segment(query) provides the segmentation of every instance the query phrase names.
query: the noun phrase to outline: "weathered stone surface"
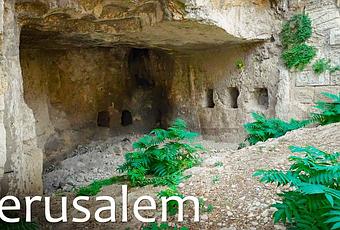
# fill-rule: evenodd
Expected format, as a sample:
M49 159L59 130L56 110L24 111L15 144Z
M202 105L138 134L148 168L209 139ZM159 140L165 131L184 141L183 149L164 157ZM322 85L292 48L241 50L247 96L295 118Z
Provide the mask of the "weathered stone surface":
M330 33L330 45L340 45L340 31L336 28L335 28L331 30Z
M283 119L306 117L313 102L321 91L339 91L338 74L316 76L308 72L297 73L286 71L280 60L280 46L278 33L281 27L282 15L287 16L300 11L304 6L313 20L314 32L311 43L319 49L318 58L331 58L335 65L340 58L340 52L337 40L337 29L340 23L339 11L334 0L319 1L284 1L254 0L250 1L240 0L179 0L144 0L138 1L114 0L13 0L1 1L0 10L1 45L0 54L0 150L0 193L38 193L42 191L41 176L44 155L45 162L57 163L79 144L98 139L103 139L123 133L145 132L156 126L166 126L173 118L180 117L188 121L190 128L203 134L204 138L230 142L240 142L244 136L242 124L251 121L251 112L260 112L270 117L277 116Z
M269 39L271 36L276 25L272 10L270 7L270 1L259 0L247 1L238 0L234 1L226 0L228 1L208 0L182 0L186 5L186 9L188 12L186 18L197 20L201 20L202 22L216 25L230 34L247 40L260 39Z
M327 72L325 72L319 75L315 74L312 70L310 71L298 72L292 75L296 80L295 84L296 84L297 87L312 86L326 86L331 84L330 78L330 74Z
M3 39L1 53L2 57L1 68L4 72L3 76L5 77L6 87L0 87L5 89L4 94L1 98L4 102L4 111L3 109L0 130L3 126L6 129L1 131L1 145L6 144L5 152L6 156L0 161L4 166L5 175L0 182L1 194L8 192L12 194L29 194L42 192L42 182L41 178L42 168L42 150L36 147L36 137L34 125L34 118L32 112L25 103L23 98L22 79L19 57L19 31L15 19L14 3L11 1L5 1L4 6L5 10L3 13L4 24L3 29Z
M219 45L224 45L269 39L272 33L272 29L277 22L271 13L269 2L265 1L255 1L251 5L244 1L220 5L213 1L169 1L158 0L133 2L119 1L59 1L55 0L30 2L31 1L17 1L16 7L20 23L23 27L23 38L31 48L33 44L43 44L47 47L71 45L84 46L111 46L117 44L125 44L141 46L157 47L169 49L196 49L199 43L201 48Z

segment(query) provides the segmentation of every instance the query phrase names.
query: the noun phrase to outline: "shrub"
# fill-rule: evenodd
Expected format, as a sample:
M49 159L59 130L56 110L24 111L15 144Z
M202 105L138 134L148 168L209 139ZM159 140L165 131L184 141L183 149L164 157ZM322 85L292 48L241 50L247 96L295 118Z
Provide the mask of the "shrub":
M305 126L310 121L298 121L293 119L289 122L284 121L276 118L271 118L267 119L263 114L252 113L252 115L255 120L256 121L251 123L247 123L243 126L248 134L246 140L250 145L254 145L258 142L263 142L271 138L276 138L282 136L288 132Z
M281 33L280 32L281 41L285 49L295 45L304 43L305 42L311 37L312 33L312 24L311 20L308 15L304 14L299 14L295 15L289 20L285 23L284 24Z
M311 120L314 122L318 122L322 125L326 125L331 123L340 122L340 93L337 94L339 95L323 92L322 94L331 100L330 102L322 101L318 101L314 107L320 110L322 112L320 113L313 113L312 116Z
M168 130L160 129L155 129L143 137L133 144L134 151L126 154L125 157L126 162L117 168L121 172L127 172L128 178L134 186L143 186L148 184L161 185L176 185L180 183L184 177L183 176L183 171L195 165L199 162L198 151L203 150L203 146L192 143L199 134L187 130L187 126L184 120L177 119Z
M289 149L294 153L305 153L303 157L297 156L292 156L288 159L293 162L288 171L276 170L259 170L254 173L254 176L260 177L260 181L264 183L275 183L279 186L290 186L287 190L278 195L282 198L282 202L278 202L272 206L278 209L274 214L274 223L281 221L285 224L290 224L296 229L338 229L340 226L340 165L339 161L340 153L338 152L331 154L324 152L313 147L292 147Z
M317 60L315 63L314 63L312 67L314 72L317 74L320 74L326 71L330 68L330 60L322 59Z
M290 69L294 68L298 70L303 70L307 64L309 64L316 54L316 49L313 47L306 44L306 41L311 37L312 33L312 25L311 20L308 15L304 14L295 15L283 25L282 32L281 30L280 36L283 47L282 59L283 59L285 65Z
M282 58L286 66L290 69L294 68L298 70L303 70L311 61L316 55L316 49L313 47L306 44L300 44L296 45L291 48L284 50L282 54Z

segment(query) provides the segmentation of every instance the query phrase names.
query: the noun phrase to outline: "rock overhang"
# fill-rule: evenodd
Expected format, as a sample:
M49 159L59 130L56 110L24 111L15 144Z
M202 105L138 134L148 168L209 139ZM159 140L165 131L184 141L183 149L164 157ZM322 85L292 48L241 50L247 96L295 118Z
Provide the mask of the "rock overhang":
M39 1L17 0L16 5L18 20L22 28L21 35L22 48L29 48L40 47L47 48L64 48L69 46L82 47L113 47L119 45L139 47L159 48L167 50L186 50L205 49L218 46L227 46L262 41L270 38L272 31L271 9L269 4L262 3L267 1L263 0L253 1L252 5L244 1L230 5L227 0L222 4L216 4L216 1L165 1L161 0L145 1L125 1L113 0L89 1L83 0L73 1L51 0ZM253 2L262 2L257 4Z

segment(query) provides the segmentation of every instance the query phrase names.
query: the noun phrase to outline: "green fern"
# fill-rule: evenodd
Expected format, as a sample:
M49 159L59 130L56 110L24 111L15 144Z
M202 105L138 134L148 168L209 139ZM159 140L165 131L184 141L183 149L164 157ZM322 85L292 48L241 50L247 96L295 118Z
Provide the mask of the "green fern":
M311 121L315 123L318 123L322 125L325 125L333 123L340 122L340 93L337 94L339 95L323 92L322 94L326 97L330 99L330 101L329 102L325 101L318 101L314 107L320 110L322 112L320 113L315 113L311 114Z
M254 173L254 176L260 177L260 181L264 183L274 183L280 186L288 186L291 188L278 195L282 198L282 202L278 202L272 206L278 209L273 215L275 224L280 221L288 225L293 225L293 229L338 229L340 225L340 164L339 160L340 156L339 152L329 154L313 147L297 147L293 146L289 149L294 153L305 153L305 156L292 156L288 158L292 163L289 170L285 171L277 170L259 170Z
M126 172L129 179L134 186L143 186L148 184L159 185L177 185L184 179L183 175L183 171L194 166L199 162L198 151L203 150L203 146L193 143L198 134L187 130L187 126L184 120L177 119L168 130L160 129L156 129L150 132L150 134L146 135L133 144L134 151L130 152L125 155L125 163L119 166L118 169L121 173Z
M248 134L246 140L251 146L259 142L263 142L271 138L277 138L285 134L290 131L303 127L309 123L309 120L298 121L292 119L289 123L276 118L271 118L267 119L263 114L252 113L252 115L255 120L255 122L245 124L244 127Z

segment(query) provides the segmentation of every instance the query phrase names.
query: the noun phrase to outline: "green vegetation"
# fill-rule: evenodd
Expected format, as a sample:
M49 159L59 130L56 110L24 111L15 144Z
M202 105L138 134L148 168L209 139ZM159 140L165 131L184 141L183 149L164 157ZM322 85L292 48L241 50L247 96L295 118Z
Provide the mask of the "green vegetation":
M283 24L283 27L280 36L283 47L282 58L285 65L290 69L294 68L301 71L309 64L316 55L317 51L315 47L306 44L307 40L312 36L312 22L309 16L303 13L292 16L293 17ZM333 73L340 70L340 65L332 66L331 61L323 58L316 61L312 66L313 70L316 74L320 74L326 71Z
M236 59L235 65L237 69L242 71L243 69L244 71L245 65L245 64L243 60L242 59L238 59L237 61Z
M210 213L214 210L215 207L211 204L206 204L206 202L203 197L200 197L199 199L199 203L201 212Z
M143 137L133 144L134 151L130 152L125 155L126 162L117 169L122 173L127 172L128 179L129 179L133 186L142 186L152 184L156 186L161 185L165 185L169 186L178 185L184 178L183 171L199 163L198 151L203 150L203 146L193 143L198 134L187 130L187 126L184 120L177 119L168 130L160 129L155 129Z
M214 206L212 204L208 204L208 205L205 211L209 213L210 213L214 210Z
M176 187L174 186L172 186L168 188L168 189L160 191L157 195L159 198L164 197L168 198L173 196L177 196L181 198L184 198L184 195L180 193ZM169 216L173 216L177 214L178 210L178 202L174 200L169 200L167 204L167 211Z
M340 71L340 65L334 66L331 65L331 61L323 58L322 59L318 59L313 65L312 67L314 72L317 74L320 74L325 72L328 71L331 73L333 73L337 71Z
M309 124L317 124L324 125L333 123L340 122L340 92L338 95L329 93L321 93L332 101L318 101L314 107L320 110L320 113L314 113L310 114L310 119L298 121L293 119L289 122L286 122L277 118L266 118L263 114L252 113L253 118L255 119L255 122L247 123L243 126L248 134L244 142L239 144L239 149L246 147L246 143L253 145L259 142L263 142L271 138L277 138L282 136L286 134L287 132L301 128Z
M255 120L255 122L245 124L244 127L248 135L245 141L252 145L256 144L258 142L263 142L271 138L277 138L284 135L288 132L305 126L310 121L298 121L293 119L289 122L284 121L276 118L271 118L267 119L263 114L252 113L252 115Z
M3 230L37 230L39 229L39 225L33 222L29 223L22 221L21 221L18 223L8 223L1 221L0 222L0 229Z
M294 68L299 70L303 70L307 64L309 64L316 55L316 49L313 47L306 44L306 41L311 37L312 33L312 25L311 20L308 15L304 14L296 14L289 20L284 24L280 35L283 48L282 58L286 66L290 69Z
M101 191L102 187L108 186L114 184L127 180L127 178L123 176L117 176L108 179L98 180L96 180L89 185L84 187L79 188L77 191L77 196L94 196L98 194Z
M260 178L261 183L275 183L279 186L290 186L283 193L277 194L282 198L282 202L278 202L272 206L278 209L274 214L274 223L281 221L284 223L291 226L295 229L340 229L340 164L339 160L340 152L329 154L313 147L289 147L293 153L305 153L304 157L296 156L292 156L288 158L292 163L289 170L285 171L279 170L259 170L253 175Z
M315 63L314 63L312 67L313 67L313 71L317 74L319 74L323 73L329 69L330 64L330 60L322 59L317 60Z
M304 69L306 65L308 65L311 61L316 55L316 49L313 47L306 44L297 44L291 48L283 51L282 56L284 62L286 66L290 69L294 68L300 70L300 71Z
M322 113L313 113L311 118L312 122L321 124L322 125L326 125L331 123L340 122L340 93L339 91L338 95L324 92L322 94L331 100L330 102L324 101L318 101L316 104L315 108L319 109Z
M216 167L223 167L224 164L222 163L224 162L218 161L213 165Z
M213 176L212 180L213 184L216 184L220 182L220 176L218 175L214 175L216 176Z
M312 36L312 24L311 20L309 16L303 13L304 14L298 14L294 15L291 19L284 23L282 30L280 34L282 44L285 49L290 48L295 45L304 43L305 42Z
M189 230L189 228L185 227L176 227L178 226L173 227L171 226L167 223L160 223L162 224L155 223L151 223L144 227L142 227L142 230Z

